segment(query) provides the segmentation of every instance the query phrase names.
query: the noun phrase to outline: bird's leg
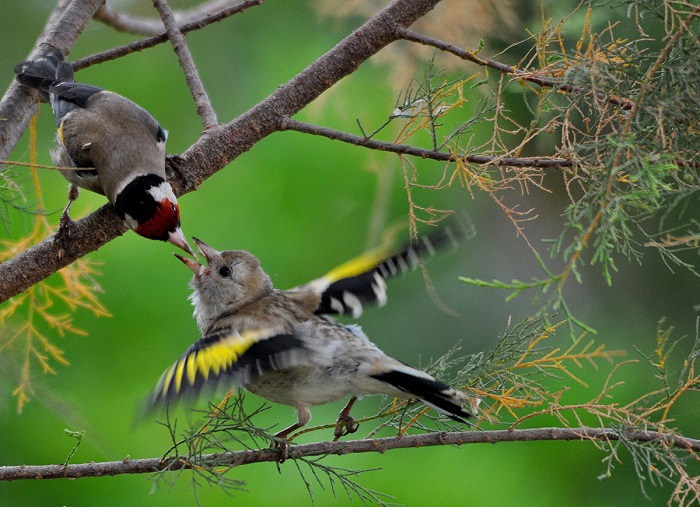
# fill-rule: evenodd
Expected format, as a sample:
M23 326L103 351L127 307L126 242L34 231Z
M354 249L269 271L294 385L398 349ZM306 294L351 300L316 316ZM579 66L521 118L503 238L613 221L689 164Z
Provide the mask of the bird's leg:
M276 440L273 444L274 446L279 447L281 454L280 460L278 462L278 466L288 458L289 442L287 438L291 433L304 426L311 420L311 414L309 408L306 406L298 406L296 407L298 422L279 432L274 435Z
M336 426L334 430L334 441L338 441L340 437L356 432L360 426L350 414L352 408L357 399L354 395L340 413L336 422Z
M285 429L279 432L274 435L275 439L279 439L274 442L273 446L279 448L281 456L277 463L278 463L278 470L279 468L279 464L283 463L288 457L289 445L289 441L287 440L287 436L294 431L302 427L303 424L296 423Z
M78 198L79 194L79 187L71 183L68 194L68 202L64 210L61 215L58 229L56 233L56 237L60 239L67 235L68 228L73 222L69 214L72 205L74 201Z

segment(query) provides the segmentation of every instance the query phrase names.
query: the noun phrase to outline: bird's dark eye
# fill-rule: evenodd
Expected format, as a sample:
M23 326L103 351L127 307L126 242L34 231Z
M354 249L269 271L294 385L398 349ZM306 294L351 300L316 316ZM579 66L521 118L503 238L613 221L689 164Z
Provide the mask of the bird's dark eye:
M228 266L224 266L220 268L219 273L222 277L230 277L232 273L232 271Z

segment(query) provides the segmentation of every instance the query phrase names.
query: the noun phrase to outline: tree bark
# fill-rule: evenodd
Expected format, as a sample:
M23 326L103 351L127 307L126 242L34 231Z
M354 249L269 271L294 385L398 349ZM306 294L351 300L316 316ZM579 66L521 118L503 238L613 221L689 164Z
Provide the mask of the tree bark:
M551 428L458 432L439 432L426 434L339 442L322 442L290 446L287 452L287 459L295 459L322 456L332 454L339 455L355 453L377 452L382 453L396 449L483 443L495 444L505 442L594 440L613 441L624 439L641 442L658 442L664 445L678 447L692 453L700 453L700 441L653 431L630 431L622 432L613 429L584 427L576 428ZM175 470L196 466L239 466L255 463L280 461L281 451L277 447L258 450L247 450L199 456L196 463L188 463L184 457L164 459L160 458L126 459L120 461L66 465L6 466L0 468L0 481L77 478L149 473L168 469Z

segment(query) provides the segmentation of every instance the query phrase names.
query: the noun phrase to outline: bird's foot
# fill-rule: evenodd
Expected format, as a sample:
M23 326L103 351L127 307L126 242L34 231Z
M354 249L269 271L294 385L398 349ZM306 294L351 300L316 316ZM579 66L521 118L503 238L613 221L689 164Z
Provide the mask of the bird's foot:
M279 450L279 457L276 462L277 469L280 474L281 472L280 465L287 460L289 456L289 452L290 442L286 439L278 439L272 441L271 448Z
M334 441L338 441L341 437L349 434L354 433L359 429L359 423L348 413L343 411L339 414L334 431Z
M62 239L67 238L70 229L74 222L70 216L66 208L61 215L58 228L55 235L58 239Z
M58 249L58 257L62 258L65 253L64 247L69 244L71 231L74 222L68 214L68 208L61 215L58 227L54 235L53 241L54 247Z
M68 239L70 229L74 222L70 216L70 210L73 203L78 196L79 191L78 187L71 185L69 192L69 200L64 210L61 215L58 228L55 234L55 240L59 242Z

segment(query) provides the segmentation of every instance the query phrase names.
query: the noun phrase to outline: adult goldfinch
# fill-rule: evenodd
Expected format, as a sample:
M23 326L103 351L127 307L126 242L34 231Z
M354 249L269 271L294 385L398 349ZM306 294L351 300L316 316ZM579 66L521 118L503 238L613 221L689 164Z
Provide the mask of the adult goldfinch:
M71 184L68 205L62 216L62 224L70 221L68 213L71 205L78 195L78 187L105 195L128 227L140 235L150 239L168 241L189 253L193 253L181 230L179 205L165 174L165 154L166 132L148 112L128 99L95 86L74 82L73 68L57 48L46 48L33 60L18 64L14 69L18 82L39 91L41 98L51 104L58 131L56 147L51 154L54 164L60 167L86 168L60 171Z
M224 380L228 389L236 384L268 400L295 407L298 421L276 434L282 439L309 422L311 415L309 407L352 397L338 418L335 437L358 429L349 412L357 397L374 394L387 395L405 399L417 399L452 419L462 422L471 415L461 406L469 400L465 394L438 381L426 373L388 356L369 340L358 326L341 324L330 318L327 314L350 314L358 317L364 304L386 302L386 278L415 267L423 253L432 253L441 243L457 241L455 231L450 227L437 234L423 239L392 255L380 250L366 254L333 270L323 277L302 286L287 290L277 290L252 253L240 250L218 251L194 237L195 243L209 265L178 256L194 273L191 283L194 312L202 337L184 353L182 357L163 374L149 402L151 410L183 396L197 394L204 388Z

